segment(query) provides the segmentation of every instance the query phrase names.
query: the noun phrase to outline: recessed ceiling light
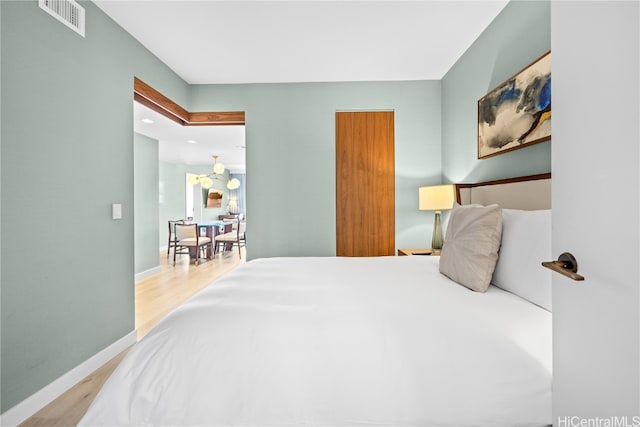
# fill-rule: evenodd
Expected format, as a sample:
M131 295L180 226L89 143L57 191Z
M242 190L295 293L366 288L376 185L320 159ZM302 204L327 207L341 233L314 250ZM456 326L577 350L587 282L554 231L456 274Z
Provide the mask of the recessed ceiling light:
M152 119L148 118L143 118L141 121L145 123L154 123L154 121Z
M198 142L194 140L193 140L187 140L187 144L188 143L194 144Z

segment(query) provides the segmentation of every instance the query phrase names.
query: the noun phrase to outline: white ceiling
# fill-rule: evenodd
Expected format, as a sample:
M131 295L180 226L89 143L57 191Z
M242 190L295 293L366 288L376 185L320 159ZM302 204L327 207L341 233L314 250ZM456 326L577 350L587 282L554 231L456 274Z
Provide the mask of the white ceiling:
M186 81L192 84L277 82L307 82L441 79L454 63L505 6L508 0L388 1L191 1L149 0L143 1L115 0L93 0L98 6Z
M187 82L191 84L206 84L282 82L375 81L441 79L456 61L505 6L509 0L458 0L370 1L362 0L340 1L298 1L137 0L93 0L99 7ZM216 132L226 132L218 127L211 127Z

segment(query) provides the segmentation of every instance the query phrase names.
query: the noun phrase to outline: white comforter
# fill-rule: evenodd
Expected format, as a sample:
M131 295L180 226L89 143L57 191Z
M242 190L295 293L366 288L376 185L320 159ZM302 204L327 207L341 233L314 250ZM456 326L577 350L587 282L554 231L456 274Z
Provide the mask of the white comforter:
M217 281L166 318L131 350L101 391L80 425L269 426L536 426L551 424L551 314L516 296L491 286L485 295L471 291L438 274L438 258L416 256L373 258L276 258L251 261Z

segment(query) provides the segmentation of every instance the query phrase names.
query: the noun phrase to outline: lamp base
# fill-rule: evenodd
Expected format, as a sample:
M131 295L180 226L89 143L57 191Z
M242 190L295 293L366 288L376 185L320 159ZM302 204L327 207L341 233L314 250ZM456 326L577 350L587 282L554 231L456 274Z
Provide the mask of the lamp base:
M443 244L443 238L441 222L441 211L435 211L434 226L432 237L431 247L434 253L439 253L442 248Z

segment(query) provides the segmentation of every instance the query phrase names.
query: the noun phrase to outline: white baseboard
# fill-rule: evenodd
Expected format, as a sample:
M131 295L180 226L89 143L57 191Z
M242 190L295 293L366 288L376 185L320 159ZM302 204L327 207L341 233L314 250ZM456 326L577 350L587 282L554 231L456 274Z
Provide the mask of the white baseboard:
M137 335L135 330L129 333L79 365L72 369L24 400L8 410L1 415L0 425L4 427L13 427L23 422L90 374L137 341Z
M161 271L161 267L160 266L156 266L156 267L150 269L142 272L140 273L135 274L135 281L136 283L143 279L144 279L160 272Z

